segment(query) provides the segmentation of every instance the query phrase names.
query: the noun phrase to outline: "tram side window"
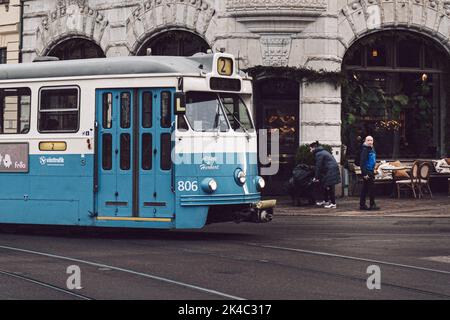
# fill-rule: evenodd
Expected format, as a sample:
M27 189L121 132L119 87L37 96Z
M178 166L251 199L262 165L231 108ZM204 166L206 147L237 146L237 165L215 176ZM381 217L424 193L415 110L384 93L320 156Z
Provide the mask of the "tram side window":
M29 132L30 126L31 93L30 88L10 88L6 89L0 89L0 134L25 134Z
M162 133L160 139L161 139L160 143L161 147L160 164L161 170L166 170L164 171L170 170L172 165L171 156L171 134L169 133Z
M38 126L39 132L77 132L79 125L79 109L78 88L70 87L72 88L45 88L40 90L39 122Z
M153 96L152 92L144 92L143 94L142 101L143 99L142 106L142 127L145 128L151 128L152 126L153 103Z
M120 119L121 128L130 128L131 124L131 102L130 93L126 92L127 93L122 93L120 98L121 106L121 121Z
M112 93L104 93L103 96L103 120L102 122L103 128L107 129L111 129L112 127L112 111L113 113L112 106Z
M161 127L164 128L170 128L171 126L171 93L167 91L163 91L161 94Z

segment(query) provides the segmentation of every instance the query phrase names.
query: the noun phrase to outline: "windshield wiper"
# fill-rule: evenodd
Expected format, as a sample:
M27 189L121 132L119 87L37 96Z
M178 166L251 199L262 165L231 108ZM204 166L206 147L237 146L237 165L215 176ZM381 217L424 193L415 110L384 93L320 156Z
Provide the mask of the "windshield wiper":
M249 138L251 137L248 131L242 124L235 115L234 113L229 113L231 114L233 118L243 130L245 132L247 139L251 139ZM228 108L227 111L229 111Z

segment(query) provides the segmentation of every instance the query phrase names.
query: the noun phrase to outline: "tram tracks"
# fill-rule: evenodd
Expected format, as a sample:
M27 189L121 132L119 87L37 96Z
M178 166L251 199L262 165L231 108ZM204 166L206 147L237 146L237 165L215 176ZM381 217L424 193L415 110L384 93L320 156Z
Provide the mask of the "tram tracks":
M411 265L366 258L315 251L269 245L240 242L233 242L236 244L247 246L273 250L294 252L298 254L311 255L335 259L339 259L348 260L356 262L384 265L394 268L398 268L412 270L416 272L422 272L438 274L450 277L450 271L442 270ZM310 268L303 266L295 266L291 264L282 263L271 260L263 259L241 258L227 255L208 252L203 252L197 249L185 248L183 252L189 252L193 254L201 254L215 257L221 259L226 259L238 262L262 264L263 265L271 265L288 269L294 269L298 271L329 276L329 277L340 278L361 283L365 286L366 278L348 275L336 272L320 270L316 268ZM406 286L384 281L382 286L389 287L412 292L446 299L450 299L450 294L416 288L411 286Z
M40 256L50 258L82 264L105 269L112 270L137 276L161 282L168 284L182 287L216 296L217 297L234 300L246 300L244 298L207 288L183 282L151 274L124 268L82 259L65 256L32 250L0 245L0 249ZM35 281L37 285L40 282L31 278L27 278L31 281Z
M244 300L243 298L215 290L156 275L93 261L22 248L7 246L0 246L0 249L7 250L12 252L28 254L92 266L101 269L105 269L112 270L162 282L176 286L180 286L212 295L221 298L237 300ZM205 255L221 259L244 263L255 263L261 265L270 265L275 267L294 270L304 274L313 274L322 275L327 277L344 279L365 285L366 278L356 275L348 274L334 270L326 270L316 267L310 267L303 265L296 266L289 262L283 262L277 261L276 255L271 259L257 259L249 257L243 257L235 256L225 253L216 253L209 251L202 250L201 248L175 247L176 251L181 250L186 253L190 254ZM384 265L396 269L406 269L414 272L438 274L445 277L450 276L450 271L392 262L353 256L343 255L333 253L278 246L269 244L235 241L231 241L236 245L280 252L288 252L301 255L309 255L319 257L326 259L335 259L360 263L366 263ZM429 290L408 285L397 284L392 281L387 281L383 279L383 287L388 287L411 292L436 298L450 299L450 294ZM16 278L49 288L54 288L64 293L73 292L55 286L45 282L4 270L0 270L0 274ZM74 293L73 296L79 295L78 298L87 300L92 298ZM142 241L139 245L147 246ZM127 243L131 244L136 245L136 243Z
M95 300L87 296L56 286L47 282L41 281L34 278L7 271L0 269L0 275L2 275L13 278L42 287L68 295L82 300Z

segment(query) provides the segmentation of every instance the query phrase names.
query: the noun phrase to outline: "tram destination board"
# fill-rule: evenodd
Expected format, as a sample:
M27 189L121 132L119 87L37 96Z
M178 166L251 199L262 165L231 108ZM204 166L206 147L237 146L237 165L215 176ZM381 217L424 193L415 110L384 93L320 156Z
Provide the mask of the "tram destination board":
M29 170L29 147L28 143L0 143L0 173L27 173Z
M241 91L241 81L238 79L230 79L213 77L210 80L210 86L211 90L216 90L221 91L219 90L230 91L234 91L236 92Z

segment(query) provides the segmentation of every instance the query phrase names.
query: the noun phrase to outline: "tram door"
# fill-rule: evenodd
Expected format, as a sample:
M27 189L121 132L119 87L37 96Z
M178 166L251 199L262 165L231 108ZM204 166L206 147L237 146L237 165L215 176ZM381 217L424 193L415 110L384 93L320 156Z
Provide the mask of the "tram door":
M173 117L172 113L173 91L166 89L116 89L114 90L97 90L97 166L96 209L99 216L108 217L138 217L142 218L163 217L174 217L174 195L172 190L171 134Z

